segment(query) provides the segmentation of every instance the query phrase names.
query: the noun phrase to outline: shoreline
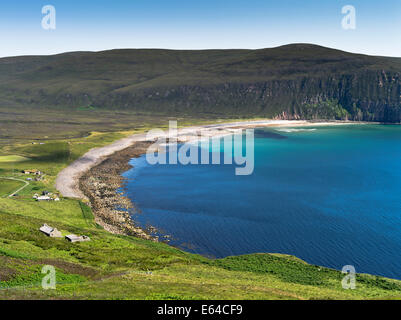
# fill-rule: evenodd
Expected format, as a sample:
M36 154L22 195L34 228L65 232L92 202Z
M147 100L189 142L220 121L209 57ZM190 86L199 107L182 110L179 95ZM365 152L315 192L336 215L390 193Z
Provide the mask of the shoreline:
M130 159L140 156L145 153L150 143L144 142L137 142L124 150L118 151L106 158L99 164L91 168L79 178L79 189L88 199L94 215L96 223L102 226L105 230L114 234L118 234L134 236L149 240L157 240L148 234L144 229L137 226L135 222L131 217L128 209L135 209L135 205L131 200L118 190L123 187L125 179L121 174L133 167L129 163Z
M148 232L137 226L126 209L135 208L135 204L124 195L115 191L123 187L124 179L121 174L133 167L129 163L130 159L141 156L146 153L147 148L154 142L146 140L146 132L118 140L109 145L99 148L95 148L90 150L59 173L56 180L56 187L64 197L84 199L89 201L95 217L95 222L111 233L137 236L145 239L157 241L157 238L150 236ZM179 143L189 142L201 134L207 137L220 137L233 134L236 130L266 127L288 127L327 126L361 124L367 124L366 122L330 121L315 122L304 120L256 120L254 121L239 121L239 122L179 128L175 137Z

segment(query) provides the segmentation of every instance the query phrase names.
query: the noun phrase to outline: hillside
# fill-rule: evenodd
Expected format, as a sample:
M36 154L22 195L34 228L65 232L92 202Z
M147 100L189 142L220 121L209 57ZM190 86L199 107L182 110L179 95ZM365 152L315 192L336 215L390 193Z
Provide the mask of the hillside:
M163 114L230 116L258 116L291 119L342 119L389 122L401 122L401 58L376 57L350 53L308 44L294 44L270 49L252 50L214 50L192 51L156 50L116 50L100 52L78 52L49 56L36 56L14 57L0 59L0 107L37 107L126 110L138 112L156 112Z

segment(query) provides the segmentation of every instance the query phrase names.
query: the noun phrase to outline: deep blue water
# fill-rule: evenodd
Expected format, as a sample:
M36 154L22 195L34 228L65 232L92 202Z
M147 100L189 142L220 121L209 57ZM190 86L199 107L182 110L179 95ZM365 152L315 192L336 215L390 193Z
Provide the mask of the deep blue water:
M172 236L171 244L188 251L214 257L261 252L292 254L310 263L340 269L345 265L354 265L357 272L368 273L401 279L401 126L367 125L350 126L316 127L314 131L303 131L287 132L268 128L256 131L255 148L255 170L252 176L234 176L234 166L226 165L148 165L144 157L131 160L135 168L123 174L128 180L125 190L127 194L137 205L141 213L132 213L133 219L143 226L151 225Z

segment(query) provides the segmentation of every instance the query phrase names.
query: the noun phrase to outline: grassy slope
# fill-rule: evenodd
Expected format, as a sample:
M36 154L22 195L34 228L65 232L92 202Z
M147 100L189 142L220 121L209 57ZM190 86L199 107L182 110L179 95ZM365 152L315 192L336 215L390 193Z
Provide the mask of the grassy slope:
M12 180L4 179L3 180L0 176L0 197L5 197L16 191L18 189L24 185L24 183L22 182Z
M89 136L89 132L107 132L111 133L116 132L138 130L144 131L155 127L162 128L168 125L168 120L177 120L180 125L186 125L200 123L216 122L216 118L205 115L201 117L185 117L173 113L168 115L128 111L110 111L93 108L80 109L80 110L65 108L61 109L45 108L12 108L0 104L0 146L12 145L12 146L34 142L50 141L54 140L58 141L68 139L71 141ZM108 139L119 138L111 134L106 136L99 136L99 139ZM14 150L3 150L12 156ZM78 148L78 144L83 142L77 141L74 148ZM93 140L94 145L103 142ZM2 163L4 158L0 158L0 163ZM232 117L226 117L229 121Z
M43 145L17 142L0 148L0 156L17 155L29 157L27 162L4 162L0 164L0 176L18 176L17 170L37 168L47 173L44 181L34 182L15 199L0 198L0 299L25 298L122 299L342 299L381 298L401 298L401 282L367 275L358 275L357 290L343 290L341 286L342 274L337 271L309 265L291 256L262 254L228 258L220 260L210 260L200 256L189 254L163 244L129 237L109 234L94 223L90 209L78 200L64 199L60 202L39 203L31 199L32 194L44 190L55 191L52 186L58 171L87 150L93 147L107 144L133 132L95 133L86 138L52 140ZM93 241L74 245L62 239L51 239L41 234L38 229L45 222L61 230L63 234L72 233L89 235ZM46 263L56 266L58 286L56 290L43 291L40 284L42 278L41 269Z

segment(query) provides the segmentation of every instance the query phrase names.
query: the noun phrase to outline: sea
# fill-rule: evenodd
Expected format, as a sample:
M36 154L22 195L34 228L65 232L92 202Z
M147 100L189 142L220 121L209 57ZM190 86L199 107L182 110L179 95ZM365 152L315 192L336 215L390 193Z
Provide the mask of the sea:
M358 273L366 273L401 279L401 126L395 125L360 124L354 125L313 126L292 128L274 127L254 129L254 170L251 175L235 176L236 164L204 165L160 164L152 165L148 163L145 156L130 160L133 168L122 175L127 178L123 191L135 204L136 210L131 210L131 216L142 228L155 227L153 233L170 244L186 251L214 258L255 253L280 253L294 255L309 263L340 270L347 265L353 265ZM223 147L209 151L224 154Z

